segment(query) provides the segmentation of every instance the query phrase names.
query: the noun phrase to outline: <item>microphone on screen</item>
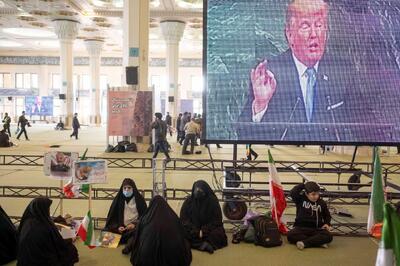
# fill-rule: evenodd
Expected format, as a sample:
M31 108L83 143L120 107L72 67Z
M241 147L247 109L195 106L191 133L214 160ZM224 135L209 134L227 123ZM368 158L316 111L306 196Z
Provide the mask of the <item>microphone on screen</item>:
M297 99L291 112L289 118L287 122L287 124L290 123L293 117L295 111L299 102L300 102L300 97L297 97ZM283 141L287 133L288 129L288 125L286 125L285 129L280 139L282 141Z
M336 126L336 121L334 113L334 109L336 108L332 108L331 100L329 95L325 97L327 98L326 99L328 103L328 107L327 110L330 111L331 115L331 118L334 125L335 135L338 142L340 142L340 136L338 130Z

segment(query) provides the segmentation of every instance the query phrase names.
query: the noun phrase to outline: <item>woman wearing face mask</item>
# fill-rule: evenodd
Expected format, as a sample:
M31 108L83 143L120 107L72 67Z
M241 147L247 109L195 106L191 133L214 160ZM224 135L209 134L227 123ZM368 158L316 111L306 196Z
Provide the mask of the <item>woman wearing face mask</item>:
M147 208L147 205L143 197L139 192L133 180L129 178L125 178L123 181L119 191L113 201L109 210L106 223L104 230L120 234L122 234L120 242L121 244L125 244L135 235L136 229L136 225L138 220L145 212ZM127 247L123 251L124 254L128 254L130 251L127 244Z
M208 184L204 180L199 180L193 184L192 193L184 202L180 213L180 217L185 229L186 237L190 242L192 248L212 253L217 249L227 246L227 237L224 230L222 220L222 211L216 196Z

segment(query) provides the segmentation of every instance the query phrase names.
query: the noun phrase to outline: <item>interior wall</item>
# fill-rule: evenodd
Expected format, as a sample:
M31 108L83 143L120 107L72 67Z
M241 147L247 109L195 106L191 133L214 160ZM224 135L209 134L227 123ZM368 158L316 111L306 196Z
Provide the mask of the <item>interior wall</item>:
M0 73L11 73L11 88L15 88L15 73L37 73L39 81L39 92L40 96L51 96L52 92L52 74L60 74L60 67L57 65L22 65L0 64ZM181 99L192 99L192 76L202 77L202 67L179 67L179 81L181 92ZM11 101L6 100L8 95L1 95L0 108L0 116L3 117L4 112L8 112L12 117L17 118L23 108L23 103L21 104L23 97L16 97ZM123 69L121 66L100 66L100 76L107 76L107 80L110 87L121 86L122 73ZM89 123L89 113L87 112L88 104L90 104L90 98L86 96L78 98L75 111L79 113L83 123ZM157 76L162 77L166 75L166 67L150 67L148 85L151 86L152 77ZM73 74L81 77L84 75L90 75L90 66L73 66ZM45 119L52 121L57 121L58 111L60 105L59 101L55 96L54 105L54 117ZM167 88L167 84L163 85ZM83 90L87 88L79 88Z

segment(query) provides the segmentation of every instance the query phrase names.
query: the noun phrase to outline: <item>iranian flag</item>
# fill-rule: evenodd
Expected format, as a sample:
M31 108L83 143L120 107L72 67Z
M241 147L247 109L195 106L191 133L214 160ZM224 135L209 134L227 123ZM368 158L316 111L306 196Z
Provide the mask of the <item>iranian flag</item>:
M269 186L270 194L271 210L272 216L275 220L281 233L286 234L288 230L285 224L281 219L284 211L287 205L282 185L281 184L273 158L269 150L268 149L269 161Z
M379 151L377 147L375 147L374 170L371 195L369 211L368 220L368 224L367 229L369 234L374 237L378 238L382 237L381 236L383 217L383 208L385 201L385 195L383 185L383 181L381 164L379 156Z
M97 244L95 236L93 221L91 216L91 212L89 211L82 221L82 222L78 229L77 233L84 243L86 245L90 248L94 248L98 245Z
M73 178L71 178L71 179L65 186L64 184L63 191L64 195L68 198L78 198L81 192L84 193L89 193L90 188L88 184L77 185L73 184ZM84 153L81 157L80 160L87 160L86 155L88 151L88 149L87 147Z
M64 195L68 198L78 198L81 192L85 193L89 193L89 184L78 185L74 185L71 178L71 180L65 186L64 184L63 191Z
M392 206L387 202L384 207L384 217L382 233L382 237L378 251L377 256L376 262L376 266L400 266L400 216Z

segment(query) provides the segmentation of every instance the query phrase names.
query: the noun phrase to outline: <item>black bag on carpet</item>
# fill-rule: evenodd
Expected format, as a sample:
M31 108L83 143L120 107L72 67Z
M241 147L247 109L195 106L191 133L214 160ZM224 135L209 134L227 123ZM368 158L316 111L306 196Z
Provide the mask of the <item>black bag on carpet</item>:
M257 245L265 247L272 247L281 246L282 244L282 239L277 225L275 221L268 217L264 216L259 216L257 217L253 217L255 218L248 220L251 222L255 229L255 242L254 240L255 245Z
M132 152L138 152L137 147L138 146L134 143L129 143L131 144L126 145L126 151L129 152L127 151Z

